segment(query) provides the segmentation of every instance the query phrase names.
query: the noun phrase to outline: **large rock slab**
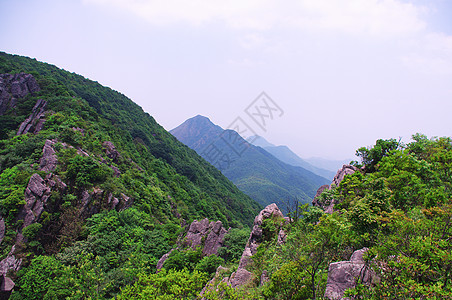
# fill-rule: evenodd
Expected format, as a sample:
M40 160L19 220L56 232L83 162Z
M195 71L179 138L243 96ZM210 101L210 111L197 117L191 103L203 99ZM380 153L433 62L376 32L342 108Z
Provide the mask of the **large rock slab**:
M364 284L371 284L372 280L376 278L375 274L366 263L363 258L364 253L369 249L364 248L354 252L349 261L344 261L332 263L329 265L327 284L324 297L331 300L342 299L349 299L344 296L344 292L348 289L355 287L357 280Z

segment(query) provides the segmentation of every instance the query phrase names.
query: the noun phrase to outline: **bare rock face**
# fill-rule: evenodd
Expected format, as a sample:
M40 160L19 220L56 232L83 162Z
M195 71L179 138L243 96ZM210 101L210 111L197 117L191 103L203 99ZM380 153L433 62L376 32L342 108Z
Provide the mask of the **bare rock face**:
M336 174L333 180L331 185L339 186L340 182L344 179L345 175L353 174L357 169L355 166L349 165L343 165L343 166Z
M334 185L335 186L337 187L344 178L347 175L352 174L358 169L354 166L350 165L342 165L344 166L340 169L339 169L334 178L331 184L332 185L323 185L318 189L314 198L311 205L316 206L322 208L326 213L330 213L330 214L334 212L334 205L338 202L334 199L327 203L325 203L320 199L320 195L327 189L332 189Z
M27 186L25 190L25 199L26 203L20 211L18 215L18 219L24 219L23 228L37 221L41 215L44 209L44 206L51 195L51 191L50 186L46 185L46 181L39 175L36 173L31 176L31 177ZM23 238L21 234L18 234L18 239L20 242Z
M344 293L347 289L355 287L356 280L358 279L365 284L371 284L376 278L375 273L368 267L363 258L364 253L369 249L364 248L354 252L349 261L344 261L332 263L329 265L327 284L324 297L331 300L342 299L348 299L344 297Z
M34 77L30 74L21 73L19 74L0 74L0 115L2 115L7 111L14 108L16 106L18 98L23 98L29 94L38 92L40 89Z
M232 287L240 286L246 284L251 278L251 272L246 270L246 266L251 262L251 258L257 251L257 249L261 242L263 233L261 226L264 219L267 219L273 217L279 217L283 218L284 216L275 203L272 203L266 207L255 217L253 229L251 233L248 241L246 245L243 253L241 257L237 271L232 274L229 281Z
M203 246L203 250L202 253L206 256L214 254L216 255L218 250L223 244L224 236L228 231L222 225L222 221L212 222L208 222L210 221L206 218L200 221L193 221L189 228L186 236L186 240L189 246L194 249L199 246ZM203 245L203 238L205 240Z
M40 99L38 99L33 109L31 114L26 120L22 122L17 133L17 135L25 134L29 132L35 133L35 134L42 130L44 125L45 119L45 110L47 103L47 101Z
M50 140L46 140L43 150L43 155L40 160L40 169L41 171L50 172L54 171L58 162L58 158L57 157L56 152L53 147L53 146L56 142L57 141Z

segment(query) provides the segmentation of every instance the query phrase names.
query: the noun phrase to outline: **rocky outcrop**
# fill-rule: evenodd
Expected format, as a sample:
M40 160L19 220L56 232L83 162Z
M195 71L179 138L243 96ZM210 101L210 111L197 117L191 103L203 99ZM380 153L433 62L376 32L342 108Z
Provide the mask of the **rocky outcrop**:
M217 255L219 248L223 246L224 236L228 231L222 225L222 221L211 222L206 218L200 221L194 220L190 225L183 242L177 248L182 248L189 247L194 250L199 247L202 247L202 252L203 256ZM157 272L162 268L164 263L171 253L175 248L172 249L161 257L157 264Z
M208 226L212 228L211 229L206 238L205 241L203 249L203 255L207 256L215 254L216 255L220 247L223 246L223 242L225 234L229 231L222 226L222 221L218 221L216 222L211 222Z
M0 296L5 299L9 299L8 298L11 292L15 285L15 284L10 278L6 276L9 271L17 272L20 268L23 259L18 259L14 256L15 248L15 244L9 253L6 258L0 261Z
M340 183L344 178L347 175L353 174L357 169L358 168L352 165L343 165L343 166L336 174L331 184L332 185L339 186Z
M37 83L35 79L31 74L20 73L18 74L0 74L0 115L2 115L7 111L14 108L16 106L18 98L23 98L29 94L32 94L40 91L39 85Z
M363 258L364 253L369 249L364 248L363 249L355 251L352 255L349 261L344 261L332 263L329 265L327 284L324 297L331 300L342 299L349 299L344 297L344 292L348 289L355 287L357 281L368 285L376 280L376 276L366 263Z
M42 130L44 125L45 119L45 110L47 103L47 101L40 99L38 99L30 115L26 120L22 122L17 133L17 135L25 134L29 132L36 134L37 133Z
M40 169L41 171L50 172L54 171L58 162L58 158L57 157L56 152L53 147L53 145L57 142L54 140L46 140L43 150L43 154L40 160Z
M325 212L330 214L334 212L334 205L338 203L334 198L326 202L322 200L320 196L325 190L330 189L330 191L333 187L337 187L347 174L348 175L352 174L358 169L354 166L350 165L343 165L342 169L339 169L330 185L323 185L318 189L314 198L311 205L322 208Z
M36 173L31 176L31 177L25 190L25 200L26 204L24 206L20 211L17 218L24 220L22 229L26 227L37 221L41 215L44 209L44 206L51 195L51 191L50 187L46 185L46 181L39 175ZM22 240L22 236L19 232L18 236L18 240L21 241Z
M233 273L229 279L229 283L230 283L232 287L237 287L248 283L251 278L251 273L246 269L247 265L251 262L251 258L257 251L257 249L260 244L262 240L263 236L262 224L263 220L274 217L278 217L285 218L275 203L272 203L266 207L256 216L253 224L253 228L248 241L246 245L243 253L241 257L237 271Z
M186 235L186 241L187 245L193 249L195 249L200 246L203 248L202 254L206 256L214 254L216 255L218 250L223 244L224 235L228 232L222 225L222 221L211 222L206 218L198 222L197 220L192 222Z

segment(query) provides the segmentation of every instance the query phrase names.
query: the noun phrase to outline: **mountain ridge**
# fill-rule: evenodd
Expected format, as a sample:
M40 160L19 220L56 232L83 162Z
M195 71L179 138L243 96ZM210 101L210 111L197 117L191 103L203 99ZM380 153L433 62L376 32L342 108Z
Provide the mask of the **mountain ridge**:
M243 191L264 206L275 201L285 211L288 199L298 197L301 202L309 203L319 186L328 183L328 180L298 166L291 166L277 159L265 150L249 143L236 132L229 129L224 130L205 117L198 115L185 121L180 125L169 131L179 140L196 151L209 162L218 168Z

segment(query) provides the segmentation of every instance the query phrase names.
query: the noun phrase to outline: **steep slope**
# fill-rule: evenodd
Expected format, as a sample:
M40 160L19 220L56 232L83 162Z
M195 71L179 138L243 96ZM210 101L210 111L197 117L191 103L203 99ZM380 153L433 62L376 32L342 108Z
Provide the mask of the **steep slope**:
M319 186L328 183L327 179L316 175L306 169L285 164L261 148L250 144L234 131L230 130L223 130L218 126L212 123L207 117L197 116L188 120L170 132L182 142L199 153L204 158L218 168L243 191L261 204L266 205L275 202L284 210L287 206L286 202L290 199L298 198L299 202L309 203Z
M262 137L260 136L256 138L250 138L250 140L253 140L253 145L261 147L274 156L283 162L290 165L297 166L301 167L327 179L332 180L334 177L335 173L331 171L325 169L319 168L309 163L297 155L291 150L286 146L275 146L267 141Z
M83 77L28 58L0 53L0 236L0 258L1 298L16 284L13 295L17 299L41 299L92 298L114 298L124 285L133 284L139 275L154 272L159 257L169 250L186 223L196 219L220 220L227 227L248 227L261 206L243 193L218 171L193 151L178 141L137 105L123 95Z

